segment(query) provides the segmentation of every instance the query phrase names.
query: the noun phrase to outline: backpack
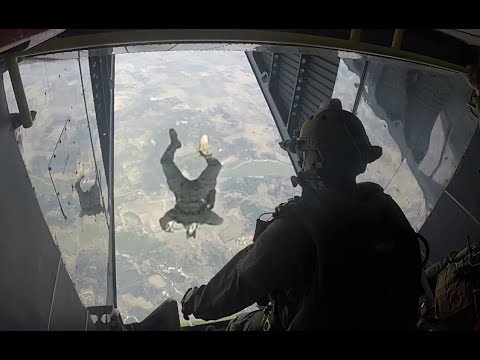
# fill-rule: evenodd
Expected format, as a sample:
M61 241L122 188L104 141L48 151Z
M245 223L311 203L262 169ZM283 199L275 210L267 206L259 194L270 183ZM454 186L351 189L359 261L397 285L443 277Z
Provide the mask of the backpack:
M435 317L444 323L449 330L470 331L474 329L475 325L479 320L479 310L480 264L472 264L470 255L457 262L450 262L437 276L435 292Z
M314 242L317 249L316 270L312 277L312 283L298 307L288 302L288 293L272 294L268 300L264 299L262 306L273 301L274 305L269 313L273 327L291 330L327 329L415 329L418 318L418 294L420 287L421 260L417 236L398 206L377 184L359 184L359 190L373 200L372 207L382 216L366 223L358 219L358 208L350 208L350 200L330 191L321 191L321 199L315 199L316 195L305 191L301 198L297 197L278 207L273 215L273 219L280 217L289 217L295 219L305 230ZM254 241L271 222L258 219Z
M417 235L401 210L392 198L386 194L379 185L371 183L360 183L356 194L339 194L324 192L302 196L299 208L306 230L315 243L317 251L317 268L310 290L306 295L298 312L289 327L290 330L302 329L375 330L415 330L419 315L418 302L421 287L420 283L422 262Z

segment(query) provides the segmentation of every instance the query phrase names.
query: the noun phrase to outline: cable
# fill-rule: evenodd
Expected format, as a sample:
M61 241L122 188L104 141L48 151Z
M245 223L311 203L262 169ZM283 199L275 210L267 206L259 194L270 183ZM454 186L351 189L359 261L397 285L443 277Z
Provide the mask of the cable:
M385 192L389 186L391 182L394 178L400 169L406 159L406 156L401 162L400 164L389 181L388 182L387 184L384 188Z
M66 219L67 221L67 217L64 211L59 197L59 193L56 188L51 172L51 164L53 160L56 156L55 152L58 146L61 142L61 138L63 134L66 130L67 123L70 122L70 118L68 118L64 125L64 126L58 138L49 162L48 167L49 174L55 193L61 211L65 221Z

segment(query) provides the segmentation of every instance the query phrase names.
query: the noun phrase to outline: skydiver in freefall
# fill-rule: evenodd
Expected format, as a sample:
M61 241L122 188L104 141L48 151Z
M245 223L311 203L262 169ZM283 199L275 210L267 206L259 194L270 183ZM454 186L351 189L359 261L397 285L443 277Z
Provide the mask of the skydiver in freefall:
M223 219L212 210L214 206L216 193L215 189L217 177L221 169L222 165L217 159L213 157L208 145L208 138L205 134L201 137L199 147L199 154L207 161L207 166L197 179L191 180L185 178L174 162L174 153L182 146L175 129L169 129L169 135L171 141L160 161L167 180L168 187L174 194L176 199L176 203L174 207L165 213L163 217L159 219L160 226L167 232L172 232L175 222L183 225L186 231L187 238L192 237L196 238L196 230L199 224L218 225L223 224Z

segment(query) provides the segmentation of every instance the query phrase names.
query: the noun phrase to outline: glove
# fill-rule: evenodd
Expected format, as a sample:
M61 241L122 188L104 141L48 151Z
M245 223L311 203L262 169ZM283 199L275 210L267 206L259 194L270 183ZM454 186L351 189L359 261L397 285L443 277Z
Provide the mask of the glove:
M185 320L189 320L189 315L193 313L194 302L195 294L197 293L198 287L194 286L196 287L189 288L183 297L181 301L182 310L183 316Z

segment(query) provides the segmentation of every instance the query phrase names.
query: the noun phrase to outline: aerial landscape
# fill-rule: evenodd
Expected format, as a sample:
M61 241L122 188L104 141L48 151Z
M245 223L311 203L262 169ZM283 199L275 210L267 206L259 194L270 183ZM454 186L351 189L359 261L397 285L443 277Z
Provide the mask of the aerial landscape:
M116 57L115 140L115 183L118 305L125 319L141 320L169 296L179 301L189 287L204 284L237 252L251 242L256 219L264 212L272 211L278 204L294 196L295 190L289 181L294 172L287 155L277 146L280 139L274 122L244 53L181 53L124 54ZM169 143L169 128L175 128L183 147L176 152L175 162L186 178L195 179L206 166L205 160L199 156L197 146L202 134L208 135L212 154L223 164L217 182L217 193L214 209L225 221L219 226L199 225L196 238L187 239L183 227L178 224L174 233L163 232L157 220L176 203L174 195L168 188L159 160Z

